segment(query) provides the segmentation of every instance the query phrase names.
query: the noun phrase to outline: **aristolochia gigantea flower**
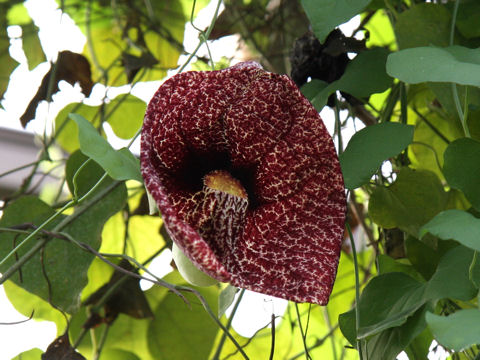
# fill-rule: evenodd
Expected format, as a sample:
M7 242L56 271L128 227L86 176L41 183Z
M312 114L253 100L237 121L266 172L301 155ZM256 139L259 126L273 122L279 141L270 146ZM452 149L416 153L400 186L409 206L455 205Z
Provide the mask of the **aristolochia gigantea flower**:
M207 72L187 72L172 77L161 86L148 105L142 133L141 164L146 187L157 203L167 229L172 239L196 267L217 280L239 287L299 302L327 304L336 274L345 220L346 204L343 180L333 142L317 112L288 77L266 72L257 63L245 62L224 70Z

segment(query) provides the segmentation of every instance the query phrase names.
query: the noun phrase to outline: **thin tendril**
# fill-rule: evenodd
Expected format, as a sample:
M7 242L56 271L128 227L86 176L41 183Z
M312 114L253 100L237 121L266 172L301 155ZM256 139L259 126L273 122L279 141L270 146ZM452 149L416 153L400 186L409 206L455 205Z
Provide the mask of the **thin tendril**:
M359 302L360 296L360 292L359 275L356 248L352 232L350 226L347 221L346 226L349 236L351 244L354 264L355 272L355 308L356 330L356 334L358 334L359 325L360 321ZM362 345L362 341L358 340L357 343L357 349L359 353L360 360L363 360Z

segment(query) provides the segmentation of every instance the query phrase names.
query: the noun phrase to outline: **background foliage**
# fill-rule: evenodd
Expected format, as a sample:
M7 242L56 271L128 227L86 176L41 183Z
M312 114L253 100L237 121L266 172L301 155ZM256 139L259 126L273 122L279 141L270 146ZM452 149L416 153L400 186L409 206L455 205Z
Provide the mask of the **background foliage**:
M4 198L0 223L0 269L5 290L16 310L35 319L56 322L59 336L41 359L54 359L58 350L74 359L300 359L394 359L403 350L410 359L426 359L433 340L445 348L453 359L479 359L480 329L479 291L480 285L480 186L480 31L478 25L480 3L475 0L436 1L406 0L329 1L325 0L224 0L224 9L208 29L199 29L199 43L239 33L242 57L257 60L268 70L291 75L317 109L331 108L335 118L335 136L349 198L348 227L334 289L328 307L289 303L283 317L273 319L248 339L231 329L231 321L243 293L225 284L200 289L187 285L175 270L143 292L137 281L147 273L146 265L172 246L158 215L150 215L136 157L126 148L115 150L107 140L102 126L107 122L118 137L133 141L138 135L146 104L129 92L93 106L81 102L68 105L55 117L55 131L42 139L42 150L29 175L15 192ZM182 53L185 23L193 21L205 0L139 1L83 1L67 0L58 2L61 10L72 18L88 38L83 54L60 53L19 122L41 121L34 113L41 101L51 101L60 81L79 84L86 97L99 82L109 88L155 80L184 69L177 64ZM4 0L0 2L0 96L4 95L16 63L8 54L7 26L20 25L29 70L46 61L35 26L21 0ZM33 174L61 168L62 174L56 194L41 184L32 184ZM361 40L343 34L334 28L359 14L361 24L354 32ZM194 69L228 66L230 58L216 64L187 52ZM42 352L36 348L20 354L16 359L38 359ZM345 147L342 132L353 128L359 129ZM229 318L224 311L233 302L234 309ZM65 155L58 159L53 156L58 148Z

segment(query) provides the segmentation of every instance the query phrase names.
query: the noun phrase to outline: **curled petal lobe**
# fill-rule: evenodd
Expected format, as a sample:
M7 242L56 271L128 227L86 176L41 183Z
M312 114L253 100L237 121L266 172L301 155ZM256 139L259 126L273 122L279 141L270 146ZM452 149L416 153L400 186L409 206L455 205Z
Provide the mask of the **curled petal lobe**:
M257 63L245 62L224 70L205 72L187 72L172 77L161 86L148 105L142 132L141 155L142 173L148 190L156 201L170 235L176 244L197 267L213 278L236 286L295 301L326 304L332 289L337 269L345 221L346 203L343 179L333 142L317 112L288 77L266 72Z

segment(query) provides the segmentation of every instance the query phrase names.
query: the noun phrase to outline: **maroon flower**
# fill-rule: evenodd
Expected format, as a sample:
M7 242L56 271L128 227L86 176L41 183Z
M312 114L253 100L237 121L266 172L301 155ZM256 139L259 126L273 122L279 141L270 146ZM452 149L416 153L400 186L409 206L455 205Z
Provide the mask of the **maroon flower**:
M142 133L141 164L146 187L156 201L170 236L197 267L215 279L240 287L299 302L327 303L335 278L344 227L346 207L343 179L333 143L317 112L288 77L266 72L256 63L246 62L221 71L182 73L171 78L161 86L148 105Z

